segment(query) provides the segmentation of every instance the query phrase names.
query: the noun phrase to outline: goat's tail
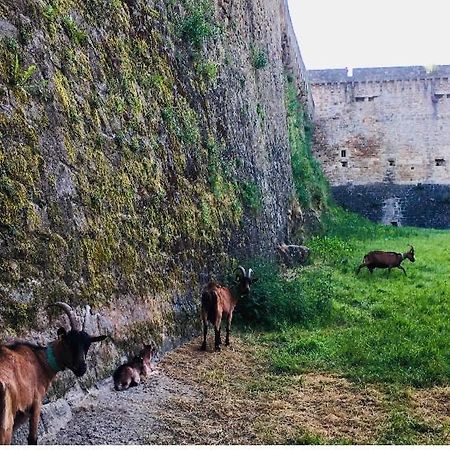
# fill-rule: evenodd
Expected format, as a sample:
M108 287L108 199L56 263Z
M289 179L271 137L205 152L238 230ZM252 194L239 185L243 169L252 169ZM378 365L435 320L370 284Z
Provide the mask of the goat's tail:
M203 291L202 298L202 307L203 311L206 311L208 321L215 325L217 310L217 293L213 290Z

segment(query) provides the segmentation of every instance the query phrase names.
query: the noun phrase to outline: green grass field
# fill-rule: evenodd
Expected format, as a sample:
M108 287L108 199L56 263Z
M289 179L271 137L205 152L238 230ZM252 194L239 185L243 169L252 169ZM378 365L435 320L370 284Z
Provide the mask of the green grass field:
M278 271L273 265L257 265L261 282L255 284L250 302L240 308L241 318L252 327L265 330L259 338L269 347L271 369L276 373L292 374L318 370L336 373L356 381L385 383L403 386L424 387L448 384L450 377L450 232L426 229L385 227L362 219L358 216L336 210L327 221L327 232L325 236L312 238L307 244L312 250L311 264L293 271ZM393 269L389 277L386 270L376 269L372 275L364 267L357 276L356 269L367 252L376 249L406 253L409 243L415 246L416 262L403 261L407 276L399 269Z

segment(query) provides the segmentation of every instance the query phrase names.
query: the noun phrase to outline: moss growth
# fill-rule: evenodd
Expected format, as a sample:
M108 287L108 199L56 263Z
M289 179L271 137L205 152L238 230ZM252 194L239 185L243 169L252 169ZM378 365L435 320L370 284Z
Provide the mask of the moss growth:
M0 285L15 290L24 279L38 280L32 298L41 307L59 297L76 304L106 305L122 294L146 296L181 288L213 265L228 265L230 238L241 223L244 213L260 214L262 206L261 191L253 182L241 183L238 176L244 169L223 139L224 132L210 119L217 114L206 93L208 89L213 93L220 66L206 54L206 48L218 34L212 3L208 1L163 2L154 8L140 2L132 14L126 2L97 0L82 2L75 0L52 0L35 7L30 15L32 30L43 34L47 46L45 54L30 53L21 42L12 39L0 41L0 59L10 63L0 65L1 84L11 99L11 112L0 114L0 237L7 245L0 273ZM11 1L10 10L5 12L7 18L19 17L24 6ZM11 64L17 61L15 74L11 83ZM55 68L48 72L49 53ZM178 26L179 34L167 31ZM22 94L11 85L21 86Z
M14 334L18 334L27 330L35 325L37 314L37 305L33 303L8 300L9 301L3 301L0 307L0 314L6 327Z
M268 58L267 53L264 49L254 46L251 49L251 59L253 67L257 70L264 69L268 64Z
M69 15L65 15L62 19L62 22L64 29L69 37L74 43L79 45L85 43L87 39L87 35L85 31L81 29L73 17Z
M325 210L329 207L330 197L328 182L323 173L318 162L313 157L311 151L311 140L312 126L304 109L297 96L297 87L293 81L286 80L286 88L285 92L286 104L288 115L288 122L289 140L291 151L291 161L295 190L301 207L306 208L311 208L317 211Z
M186 14L181 23L181 35L190 45L196 49L200 49L206 40L217 34L218 28L215 22L213 8L212 4L210 0L202 0L196 1L192 0L188 0L183 3L186 9Z
M243 200L244 205L248 208L255 214L259 214L262 209L262 198L261 191L259 187L256 183L250 181L246 181L241 183L241 193Z

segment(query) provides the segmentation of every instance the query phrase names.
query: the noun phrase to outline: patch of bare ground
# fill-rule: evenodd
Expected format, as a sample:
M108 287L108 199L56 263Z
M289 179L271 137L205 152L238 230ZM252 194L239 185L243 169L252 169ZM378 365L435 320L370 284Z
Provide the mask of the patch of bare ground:
M265 359L260 357L258 350L235 337L232 348L225 348L219 353L198 351L199 342L193 341L168 354L161 363L161 368L166 374L199 393L198 397L174 396L170 397L160 418L164 426L168 443L189 444L264 444L349 442L361 444L375 442L377 431L387 419L383 402L383 394L373 387L362 387L337 376L313 373L293 376L272 374L268 369Z
M419 414L425 418L432 417L444 423L450 424L450 387L436 387L429 389L417 390L411 394L412 403Z
M412 392L410 396L411 407L424 421L432 426L440 428L442 443L450 444L450 386L444 387L436 387L429 389L422 389Z

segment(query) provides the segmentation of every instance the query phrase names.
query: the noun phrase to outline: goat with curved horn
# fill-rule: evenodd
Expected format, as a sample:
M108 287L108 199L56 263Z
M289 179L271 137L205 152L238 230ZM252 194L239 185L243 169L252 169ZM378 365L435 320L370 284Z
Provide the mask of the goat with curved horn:
M252 278L252 268L247 273L243 266L238 266L235 270L237 282L235 286L229 287L222 286L214 282L210 282L203 290L201 300L202 307L201 311L203 324L203 342L201 346L201 350L206 350L206 341L209 321L214 326L215 336L215 350L220 352L221 346L221 326L222 318L226 319L226 336L225 345L230 345L230 330L234 310L238 302L241 298L249 295L251 284L257 281L257 278Z
M239 266L234 270L235 274L236 272L240 272L240 273L242 277L246 277L246 272L243 266Z
M68 317L70 322L71 328L76 331L81 331L81 328L79 323L74 314L74 312L70 306L66 303L62 302L57 302L53 304L60 307L64 310Z
M22 342L9 345L0 345L0 445L11 443L15 422L20 423L27 417L22 413L26 411L30 419L28 439L28 444L37 444L39 420L43 399L58 372L69 369L78 377L83 376L87 370L86 356L92 343L103 341L107 336L92 336L81 330L72 308L64 302L58 302L47 306L57 306L63 309L69 318L71 328L68 332L63 326L57 330L57 338L44 347Z
M409 259L411 262L415 262L414 248L410 244L410 249L405 253L392 252L378 251L372 251L365 255L362 262L359 266L357 270L356 274L358 274L361 268L366 267L372 275L372 273L375 268L388 268L388 276L389 276L391 269L396 267L402 270L406 277L406 270L402 267L402 263L405 259Z

